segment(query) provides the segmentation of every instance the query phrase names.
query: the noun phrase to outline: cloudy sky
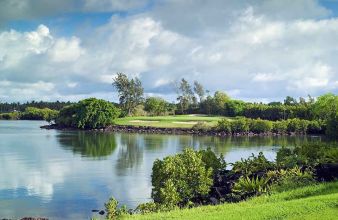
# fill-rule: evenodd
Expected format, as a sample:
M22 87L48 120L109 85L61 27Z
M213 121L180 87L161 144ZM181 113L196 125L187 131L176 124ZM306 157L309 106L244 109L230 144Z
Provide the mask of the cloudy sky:
M118 101L112 85L112 78L117 71L140 78L148 95L160 96L174 101L174 92L172 82L183 77L190 81L199 80L209 91L221 90L226 92L233 98L255 101L281 100L288 95L299 97L309 94L316 96L326 92L338 93L338 0L166 0L24 0L0 0L0 101L57 100L77 100L87 97L96 97Z

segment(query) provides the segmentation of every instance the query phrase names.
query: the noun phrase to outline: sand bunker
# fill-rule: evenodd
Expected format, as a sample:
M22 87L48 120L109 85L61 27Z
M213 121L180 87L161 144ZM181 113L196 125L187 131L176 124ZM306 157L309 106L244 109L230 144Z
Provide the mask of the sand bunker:
M185 122L175 121L171 123L178 124L186 124L193 125L199 123L195 121Z
M132 120L128 122L135 123L156 123L160 121L153 121L139 120Z

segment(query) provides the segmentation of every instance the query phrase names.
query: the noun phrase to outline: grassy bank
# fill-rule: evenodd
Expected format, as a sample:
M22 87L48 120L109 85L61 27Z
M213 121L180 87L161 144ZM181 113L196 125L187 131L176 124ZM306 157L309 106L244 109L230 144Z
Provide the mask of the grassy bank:
M157 213L144 215L124 216L123 219L183 219L192 220L199 219L203 220L210 219L275 219L321 219L330 220L337 219L338 211L338 181L332 183L328 183L305 187L280 193L277 193L270 196L263 196L254 198L244 202L214 206L207 206L190 209L170 211L172 212Z
M214 116L196 115L178 115L176 116L149 116L129 117L121 118L117 119L115 123L118 125L144 126L158 127L177 128L192 128L195 124L199 122L203 122L208 126L215 126L220 119L225 118L223 117Z

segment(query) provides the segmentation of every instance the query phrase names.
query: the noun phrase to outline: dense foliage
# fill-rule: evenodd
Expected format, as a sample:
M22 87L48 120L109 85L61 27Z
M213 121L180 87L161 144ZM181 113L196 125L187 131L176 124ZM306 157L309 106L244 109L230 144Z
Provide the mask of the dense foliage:
M42 109L33 107L28 107L22 112L16 112L4 113L0 114L0 119L11 120L44 120L50 122L54 121L56 118L59 112L57 110L53 110L46 108Z
M33 102L19 103L0 103L0 113L8 113L17 111L18 112L24 112L27 107L33 107L41 109L45 109L46 108L54 110L60 110L64 107L73 103L69 102L62 102L58 101L54 102L49 102L39 101L41 102L31 101Z
M217 122L216 130L224 132L231 134L232 133L241 133L252 132L257 134L264 133L272 132L280 134L290 133L307 134L307 133L312 134L320 134L324 133L325 129L325 125L324 121L318 120L309 121L295 118L296 119L292 119L277 121L273 121L258 119L239 118L237 119L223 119Z
M171 209L177 206L181 207L189 205L192 202L198 197L207 195L213 182L212 177L214 171L224 167L224 160L216 157L210 150L202 151L195 151L188 148L183 151L183 153L167 157L162 160L156 160L153 165L152 182L153 187L152 192L152 197L155 203L161 204L161 206L166 208Z
M132 115L132 114L135 109L143 100L143 95L144 89L143 89L141 81L136 77L136 78L129 79L126 74L122 73L117 73L117 75L114 79L113 85L116 90L117 90L119 97L120 105L125 115Z
M323 164L330 165L334 168L338 162L338 148L333 146L311 145L304 145L292 149L288 148L282 148L277 153L276 162L270 161L261 153L249 157L233 163L230 170L226 170L227 167L222 155L218 158L211 149L196 151L188 148L181 153L174 156L169 156L161 160L156 160L153 166L152 183L153 187L152 194L153 201L141 204L136 208L134 212L144 214L153 212L166 211L178 208L197 206L203 204L217 204L223 202L237 202L250 197L272 192L279 192L315 184L319 181L330 181L338 178L338 174L337 170L331 170L331 173L324 172L325 175L329 174L329 178L320 179L320 174L318 168ZM113 210L116 210L117 202L111 199Z
M153 116L157 116L164 115L173 114L175 107L174 105L169 103L163 99L158 97L150 97L146 99L144 105L144 109L149 115Z
M102 100L93 98L89 98L81 101L75 104L65 107L60 111L59 115L56 119L56 123L60 126L77 128L86 129L90 129L103 128L114 123L114 120L118 117L120 113L119 109L115 107L112 103Z

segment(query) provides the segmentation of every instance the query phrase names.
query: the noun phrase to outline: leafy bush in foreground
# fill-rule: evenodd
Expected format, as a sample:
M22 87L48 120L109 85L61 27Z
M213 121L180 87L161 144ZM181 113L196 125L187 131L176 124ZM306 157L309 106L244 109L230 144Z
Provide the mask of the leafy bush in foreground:
M112 197L107 201L109 202L105 203L106 217L108 220L112 220L116 219L120 216L128 213L126 206L124 205L120 208L118 208L118 204L119 202L113 197Z
M315 181L314 177L312 172L308 170L303 171L299 168L297 167L293 167L295 168L287 169L283 169L271 171L270 170L267 174L268 178L271 179L272 183L272 190L277 191L284 191L311 184L313 184Z
M107 126L113 124L115 119L119 116L120 112L113 104L107 101L93 98L89 98L81 101L77 103L66 107L61 110L57 119L56 120L56 124L67 127L72 127L84 129L89 129L102 128Z
M235 184L233 190L236 193L242 194L244 198L248 196L258 195L264 193L266 193L269 189L269 182L270 178L266 177L258 177L258 176L250 178L247 176L242 176Z
M307 145L298 146L293 149L288 148L284 148L280 149L277 153L276 159L276 163L279 167L286 168L292 168L298 166L309 166L313 167L321 163L338 163L338 147L334 146L315 144Z
M203 160L203 153L187 148L181 153L174 156L170 156L166 157L162 160L156 160L153 165L152 180L153 189L152 190L152 197L154 202L162 205L169 209L171 209L177 206L182 207L187 205L192 202L193 199L198 197L207 195L213 182L212 176L213 172L213 167L215 167L215 163L209 164L207 165ZM205 155L204 158L210 158L210 156Z
M275 164L272 162L268 161L262 152L260 152L257 157L253 154L248 158L247 159L243 159L243 158L239 161L233 163L233 167L232 170L236 173L240 173L246 176L249 176L258 172L266 172L275 168Z

